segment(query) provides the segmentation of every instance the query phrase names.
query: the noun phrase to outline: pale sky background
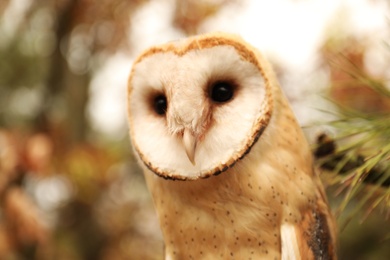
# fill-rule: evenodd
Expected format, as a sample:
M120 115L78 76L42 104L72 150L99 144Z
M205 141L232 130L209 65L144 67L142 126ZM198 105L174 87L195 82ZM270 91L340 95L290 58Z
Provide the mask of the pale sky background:
M387 15L389 8L386 1L364 0L277 0L269 1L248 0L239 5L227 5L215 16L205 21L201 26L201 32L224 31L240 34L244 39L262 51L272 62L276 63L284 69L286 73L281 82L287 95L293 101L293 108L301 124L306 125L319 117L315 108L321 107L320 91L328 85L326 72L318 70L318 50L327 36L335 34L339 35L354 36L367 42L368 46L367 57L370 68L383 68L387 61L383 56L384 46L383 42L389 38L388 31L389 22ZM181 32L171 26L172 13L174 8L174 0L153 0L145 5L132 17L133 21L129 40L134 48L132 54L119 52L113 55L95 76L91 86L91 101L89 107L89 114L93 126L97 131L120 138L127 134L126 105L126 89L127 79L133 60L142 50L153 45L180 38L185 36Z

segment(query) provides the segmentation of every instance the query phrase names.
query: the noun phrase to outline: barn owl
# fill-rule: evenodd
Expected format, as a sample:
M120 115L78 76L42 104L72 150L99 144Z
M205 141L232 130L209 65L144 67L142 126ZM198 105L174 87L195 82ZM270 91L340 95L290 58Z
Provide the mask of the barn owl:
M165 259L336 259L335 246L335 227L321 183L314 169L311 152L303 134L269 64L257 50L237 36L224 33L214 33L187 38L153 47L142 53L134 62L129 79L128 96L128 113L131 141L136 155L143 170L157 212L165 243Z

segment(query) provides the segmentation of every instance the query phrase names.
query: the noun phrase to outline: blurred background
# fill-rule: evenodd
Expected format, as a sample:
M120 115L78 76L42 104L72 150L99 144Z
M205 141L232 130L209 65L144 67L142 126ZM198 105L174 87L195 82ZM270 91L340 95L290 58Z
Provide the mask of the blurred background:
M139 52L152 45L195 34L213 31L225 31L237 33L264 53L274 66L282 86L311 143L321 132L334 133L325 122L334 119L334 114L321 112L338 110L329 98L359 111L390 113L390 101L356 79L347 69L358 70L360 76L378 82L389 91L390 65L390 37L389 4L387 0L277 0L271 1L239 0L99 0L0 0L0 259L76 259L163 259L163 242L154 210L142 174L133 157L127 131L126 106L126 84L132 62ZM337 216L340 223L340 259L390 259L389 188L386 189L383 206L355 212L359 198L352 199ZM337 185L329 181L329 199L335 210L342 200ZM349 218L348 211L354 211L353 216ZM389 156L385 167L389 168Z

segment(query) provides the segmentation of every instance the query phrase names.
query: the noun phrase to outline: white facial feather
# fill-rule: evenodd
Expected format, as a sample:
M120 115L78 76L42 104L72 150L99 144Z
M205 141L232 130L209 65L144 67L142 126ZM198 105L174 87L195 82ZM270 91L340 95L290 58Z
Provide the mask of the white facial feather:
M133 97L129 104L133 115L134 138L136 145L154 166L173 175L180 175L184 177L196 178L221 164L226 164L234 154L244 147L250 138L251 130L258 118L264 115L265 86L262 76L254 65L242 59L233 47L225 46L219 46L211 48L191 51L183 56L178 56L172 53L160 53L144 59L136 65L131 83ZM209 85L219 80L233 80L239 87L232 100L225 104L214 104L208 95ZM187 126L192 129L195 133L204 134L204 138L198 142L195 154L195 166L189 161L183 148L179 133ZM166 119L154 115L148 108L150 100L147 96L154 91L166 93L168 101L168 110ZM202 113L207 107L211 107L212 125L206 130L204 129Z

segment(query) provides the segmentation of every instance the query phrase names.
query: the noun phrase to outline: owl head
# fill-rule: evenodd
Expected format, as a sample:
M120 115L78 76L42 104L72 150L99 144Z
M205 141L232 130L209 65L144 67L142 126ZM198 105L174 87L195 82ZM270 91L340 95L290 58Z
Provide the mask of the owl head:
M247 155L268 124L271 116L273 101L271 86L275 85L272 71L267 63L256 50L237 36L223 33L213 33L168 43L148 49L136 59L132 68L128 88L128 102L130 135L135 152L146 167L157 175L168 179L189 180L208 177L225 171Z

